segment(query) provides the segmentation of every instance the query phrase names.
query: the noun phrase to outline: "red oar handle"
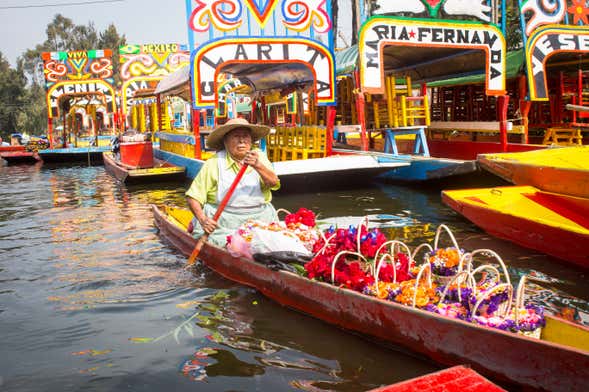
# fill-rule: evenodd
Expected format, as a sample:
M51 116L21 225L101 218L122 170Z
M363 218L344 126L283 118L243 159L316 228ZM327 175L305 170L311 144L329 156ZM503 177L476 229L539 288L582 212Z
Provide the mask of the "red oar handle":
M217 222L221 214L225 208L237 186L244 174L248 166L247 164L243 164L241 167L234 180L218 207L216 212L213 217L213 221ZM197 243L188 260L188 264L193 264L198 256L204 244L208 239L209 234L205 233L204 235L200 237Z

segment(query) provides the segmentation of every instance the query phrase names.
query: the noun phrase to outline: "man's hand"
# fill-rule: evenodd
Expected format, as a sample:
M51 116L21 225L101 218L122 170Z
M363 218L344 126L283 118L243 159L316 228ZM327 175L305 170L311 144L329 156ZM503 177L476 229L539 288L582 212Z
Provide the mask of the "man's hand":
M247 164L255 169L259 167L260 163L258 157L258 152L254 150L247 152L244 159L243 158L243 163Z
M199 223L203 229L204 233L211 234L218 226L217 222L212 219L212 218L205 216L199 219L198 218Z

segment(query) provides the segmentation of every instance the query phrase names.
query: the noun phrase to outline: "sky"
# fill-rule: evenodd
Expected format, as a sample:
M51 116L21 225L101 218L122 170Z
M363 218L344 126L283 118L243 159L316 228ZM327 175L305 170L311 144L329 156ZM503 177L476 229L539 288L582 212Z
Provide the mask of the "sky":
M98 4L90 4L74 6L66 6L57 4L88 2L92 0L0 0L0 46L0 50L6 59L15 67L17 58L27 49L33 48L38 44L44 42L46 38L45 29L52 20L55 14L59 13L71 19L75 24L84 25L92 21L98 31L104 30L110 23L114 23L119 33L125 35L129 44L158 43L188 43L185 4L185 0L128 0ZM349 7L341 7L343 13L350 12ZM350 42L350 34L344 31L347 41ZM350 16L340 14L340 21L345 18ZM9 8L9 7L31 7L29 8ZM40 5L44 6L42 8L32 7Z

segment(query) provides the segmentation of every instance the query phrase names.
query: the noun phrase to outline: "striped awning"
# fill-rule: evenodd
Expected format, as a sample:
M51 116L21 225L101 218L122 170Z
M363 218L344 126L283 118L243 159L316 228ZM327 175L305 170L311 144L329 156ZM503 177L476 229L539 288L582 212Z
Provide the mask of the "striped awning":
M358 48L357 44L352 46L344 49L339 50L335 52L336 70L336 75L340 75L347 74L353 71L357 67L358 61Z

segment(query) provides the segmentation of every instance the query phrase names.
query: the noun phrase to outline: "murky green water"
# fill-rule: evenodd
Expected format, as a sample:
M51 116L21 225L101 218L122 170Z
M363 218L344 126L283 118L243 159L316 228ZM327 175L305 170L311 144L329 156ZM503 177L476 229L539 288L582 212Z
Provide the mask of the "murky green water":
M184 269L185 258L162 242L156 233L149 203L183 205L185 184L124 187L105 173L103 167L0 166L0 390L15 391L131 390L136 391L185 390L238 391L319 390L360 391L414 377L440 368L436 365L402 352L395 351L275 304L253 290L225 280L202 266L193 271ZM496 249L509 264L512 275L533 272L548 281L535 289L533 299L560 313L562 305L581 322L587 319L589 292L583 272L485 234L441 204L438 189L376 185L372 188L316 194L310 193L275 197L275 206L292 210L302 206L315 210L327 222L355 222L364 214L386 214L393 233L413 244L432 239L437 223L447 223L454 229L461 245L469 250L481 247Z

